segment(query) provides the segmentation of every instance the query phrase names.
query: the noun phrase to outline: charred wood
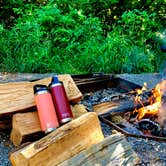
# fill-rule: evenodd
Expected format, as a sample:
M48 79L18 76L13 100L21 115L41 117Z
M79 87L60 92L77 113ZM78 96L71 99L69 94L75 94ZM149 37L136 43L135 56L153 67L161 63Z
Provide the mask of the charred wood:
M137 109L142 107L142 104L138 103L134 102L136 101L130 100L115 100L117 101L112 101L108 102L95 105L93 107L94 112L98 113L98 115L103 115L101 116L106 117L112 115L118 115L123 114L127 112L132 111L137 108ZM144 106L149 104L149 101L143 101Z

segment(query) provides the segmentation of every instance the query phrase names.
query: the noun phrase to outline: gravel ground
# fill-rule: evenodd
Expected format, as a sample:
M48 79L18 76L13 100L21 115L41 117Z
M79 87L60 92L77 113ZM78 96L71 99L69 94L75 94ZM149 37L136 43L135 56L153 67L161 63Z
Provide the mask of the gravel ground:
M143 86L144 82L148 83L147 84L147 87L151 89L154 88L157 83L159 83L162 78L162 74L156 73L152 74L122 74L116 75L121 78L129 81L133 83L137 84L141 86Z
M139 138L130 137L126 137L127 141L129 142L133 149L138 155L140 157L141 161L138 165L139 166L166 166L166 143L162 142L159 142L151 140ZM107 125L103 123L101 123L102 130L105 137L106 137L112 134L114 130Z
M150 165L159 166L165 166L166 164L166 143L162 142L159 142L151 140L136 138L128 137L127 139L129 143L130 143L132 147L141 159L141 163L138 165L147 166L152 166Z
M0 135L0 166L11 166L10 162L9 161L8 155L9 153L13 148L14 147L9 139L10 132L2 132L1 130Z

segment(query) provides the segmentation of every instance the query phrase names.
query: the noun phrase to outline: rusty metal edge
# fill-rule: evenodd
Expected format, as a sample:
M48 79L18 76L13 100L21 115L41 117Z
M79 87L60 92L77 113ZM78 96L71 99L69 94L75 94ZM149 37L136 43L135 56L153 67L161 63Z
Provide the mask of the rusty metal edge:
M128 137L133 137L146 139L153 140L157 141L166 142L166 138L164 137L150 136L141 135L130 133L124 130L118 126L107 119L105 117L99 116L100 121L101 121L107 124L111 127L115 129L123 134Z

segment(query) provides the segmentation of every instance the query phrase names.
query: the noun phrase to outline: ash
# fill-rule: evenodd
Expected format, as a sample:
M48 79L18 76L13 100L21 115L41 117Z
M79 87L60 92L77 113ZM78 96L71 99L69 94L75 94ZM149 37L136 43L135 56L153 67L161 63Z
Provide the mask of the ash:
M85 105L87 110L89 111L93 111L93 105L99 104L102 103L116 100L121 99L127 99L125 100L129 99L129 96L125 95L124 90L117 88L106 88L108 89L99 90L95 92L87 93L84 94L84 101L83 99L80 103Z

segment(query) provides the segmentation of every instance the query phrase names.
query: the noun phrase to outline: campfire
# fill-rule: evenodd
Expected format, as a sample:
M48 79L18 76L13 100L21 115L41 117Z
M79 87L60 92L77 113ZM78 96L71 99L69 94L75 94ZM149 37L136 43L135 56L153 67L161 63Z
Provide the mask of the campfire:
M166 96L165 98L166 90L166 80L161 80L161 82L156 85L153 89L148 89L145 82L143 87L138 89L137 88L126 92L122 90L124 90L124 85L117 86L119 87L106 88L102 90L84 94L84 101L81 102L86 106L87 110L97 112L100 116L101 120L108 124L113 128L129 136L133 136L137 137L148 138L156 140L156 139L162 141L162 140L166 141L165 137L166 135Z
M135 115L135 119L133 122L137 124L139 129L143 131L144 134L149 134L161 136L165 136L166 132L165 130L166 116L166 100L165 96L166 90L166 80L162 80L160 83L159 82L153 90L152 88L152 96L148 98L150 105L146 106L144 106L140 99L139 95L144 92L147 91L146 86L142 86L144 87L142 89L137 91L138 93L138 94L135 99L137 101L135 102L140 102L140 103L142 106L143 107L139 109L135 109L131 114L132 115L130 116Z

